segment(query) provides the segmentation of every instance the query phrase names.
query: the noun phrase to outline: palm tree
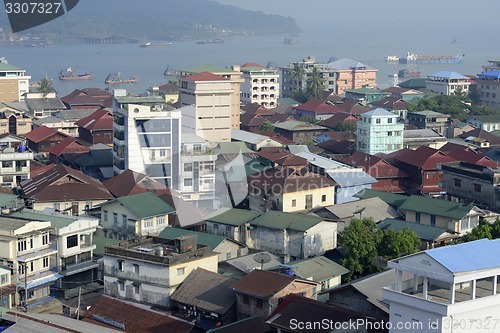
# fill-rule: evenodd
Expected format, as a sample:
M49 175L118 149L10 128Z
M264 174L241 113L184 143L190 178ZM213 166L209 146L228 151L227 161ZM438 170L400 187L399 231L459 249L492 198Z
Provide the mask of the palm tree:
M293 65L290 70L290 76L295 82L295 88L296 90L300 90L300 84L303 79L305 72L304 68L298 63L293 63Z
M312 70L309 74L307 80L307 89L308 93L314 97L317 100L324 88L324 79L321 73L316 66Z
M37 89L38 92L47 93L52 92L56 91L55 90L52 85L52 80L48 79L46 76L40 80L40 83L38 88Z

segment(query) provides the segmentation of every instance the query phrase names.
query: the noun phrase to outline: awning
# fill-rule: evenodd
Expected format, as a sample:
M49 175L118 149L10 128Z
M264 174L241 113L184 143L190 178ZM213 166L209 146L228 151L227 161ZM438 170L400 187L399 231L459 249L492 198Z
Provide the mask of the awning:
M55 274L42 278L38 279L28 283L28 289L36 288L36 287L49 283L56 281L63 277L64 276L59 274ZM18 287L19 287L24 289L25 287L24 283L18 283Z

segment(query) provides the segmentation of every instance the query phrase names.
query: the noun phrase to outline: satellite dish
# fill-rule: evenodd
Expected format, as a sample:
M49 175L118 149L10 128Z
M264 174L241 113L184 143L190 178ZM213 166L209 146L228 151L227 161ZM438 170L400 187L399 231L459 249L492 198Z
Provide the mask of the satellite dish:
M271 256L268 254L264 252L260 253L258 253L253 256L254 261L261 264L261 270L263 270L263 265L271 261Z
M361 207L363 208L356 209L353 213L353 215L360 214L361 216L361 213L367 208L365 207Z

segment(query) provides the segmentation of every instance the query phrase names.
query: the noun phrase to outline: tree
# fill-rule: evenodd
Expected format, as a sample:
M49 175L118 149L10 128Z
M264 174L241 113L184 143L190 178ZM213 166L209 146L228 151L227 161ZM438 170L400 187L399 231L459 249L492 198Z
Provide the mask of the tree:
M468 233L464 235L461 239L462 242L468 242L486 238L490 239L494 238L492 234L492 226L488 223L484 221L480 221L479 225L475 227ZM495 224L496 224L495 229L495 235L496 235L498 228L499 222L498 224L498 220Z
M348 227L345 228L339 235L339 245L343 250L346 256L342 259L341 264L350 270L349 274L345 277L346 281L350 281L352 279L356 279L374 272L377 270L372 264L373 260L377 255L377 249L379 233L376 232L376 225L372 219L353 219Z
M393 229L388 229L384 231L381 237L380 242L377 247L378 255L383 257L387 260L391 260L403 256L418 252L420 248L421 241L415 232L408 229L409 228L405 228L401 231L396 231Z
M303 67L298 63L293 63L293 64L290 70L290 76L295 82L295 89L297 90L301 90L301 81L302 81L305 74L305 71Z
M321 96L322 92L324 89L324 79L321 73L316 66L312 70L309 74L307 78L307 93L314 98L317 99Z
M44 93L54 92L55 90L52 85L52 80L48 79L46 76L40 80L40 84L36 91Z
M274 132L275 126L269 121L264 121L259 127L259 131L264 132Z

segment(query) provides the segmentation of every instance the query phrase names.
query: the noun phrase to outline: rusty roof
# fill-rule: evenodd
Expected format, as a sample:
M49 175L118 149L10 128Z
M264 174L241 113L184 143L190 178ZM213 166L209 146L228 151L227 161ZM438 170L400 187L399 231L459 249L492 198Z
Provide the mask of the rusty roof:
M79 143L77 139L73 137L67 137L62 141L55 145L50 147L48 150L49 153L55 155L55 156L59 156L66 153L86 153L90 151L89 147Z
M57 133L58 133L63 136L67 137L69 135L59 132L53 128L51 128L41 125L43 126L38 127L31 131L25 134L25 138L33 142L37 143L42 141Z
M111 194L116 197L119 197L151 191L159 196L163 194L174 195L179 195L175 191L158 182L144 174L127 169L119 175L118 175L103 182L103 184Z
M338 106L319 100L309 100L309 101L303 104L301 104L295 107L296 110L302 110L315 113L316 114L332 114L338 112L344 112L344 110Z
M90 115L75 122L75 125L92 131L103 130L113 130L113 117L110 111L103 109L99 109Z

